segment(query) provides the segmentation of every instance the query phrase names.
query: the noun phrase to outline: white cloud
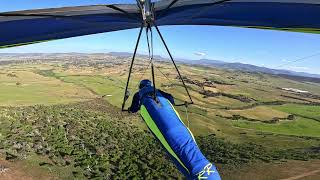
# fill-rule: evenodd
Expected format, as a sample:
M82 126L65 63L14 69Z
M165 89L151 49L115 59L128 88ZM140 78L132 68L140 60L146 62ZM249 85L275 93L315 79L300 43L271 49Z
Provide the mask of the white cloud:
M286 59L282 59L281 62L292 62Z
M195 52L194 55L203 57L206 56L206 53L202 52Z

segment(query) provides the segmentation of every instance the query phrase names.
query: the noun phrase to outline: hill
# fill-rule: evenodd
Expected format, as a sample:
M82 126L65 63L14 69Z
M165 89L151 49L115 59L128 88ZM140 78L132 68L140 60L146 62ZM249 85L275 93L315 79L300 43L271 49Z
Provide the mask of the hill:
M304 77L309 81L314 82L320 80L320 74L313 74L309 73L292 71L288 70L280 69L274 69L248 64L241 63L237 62L233 63L217 60L205 59L195 60L181 59L177 58L176 61L180 63L213 67L240 71L265 73L270 74L277 75L285 77L294 78ZM131 58L133 53L123 52L110 52L108 53L95 53L91 54L83 53L25 53L27 54L21 53L1 53L0 60L1 61L15 60L19 59L22 60L24 56L25 59L32 58L38 58L42 59L43 57L50 58L64 57L65 58L70 57L74 57L78 58L98 56L103 57L108 57L110 56L126 58ZM162 57L156 54L153 58L159 61L171 61L168 59ZM137 57L143 58L147 58L149 56L142 54L137 54Z
M310 78L311 81L314 81L314 79L320 79L320 75L318 74L313 74L302 72L297 72L288 70L278 69L274 69L247 64L241 63L228 63L223 61L215 60L203 59L199 59L201 60L186 60L182 63L209 66L219 68L229 69L241 71L253 72L257 72L270 74L279 75L284 75L284 77L288 76L289 77L305 77Z
M118 56L107 54L88 54L74 53L72 54L36 54L22 57L16 56L2 57L5 63L0 66L0 164L10 164L11 172L22 171L37 180L47 176L59 179L133 179L177 179L182 178L152 136L139 116L120 111L130 57ZM319 159L320 125L320 84L290 79L264 73L248 72L197 65L178 64L195 103L186 110L184 107L176 107L185 124L189 126L196 138L201 149L210 160L218 164L219 169L224 179L263 179L271 176L267 173L263 173L263 169L273 169L272 180L297 176L297 167L289 164L293 162L303 169L298 172L305 173L316 170ZM187 96L172 65L165 61L156 61L155 66L156 81L159 88L174 95L178 103L186 100ZM132 79L129 89L133 94L137 89L138 80L149 78L148 61L145 57L139 56L133 69ZM241 174L236 178L232 174ZM127 104L131 101L131 96Z

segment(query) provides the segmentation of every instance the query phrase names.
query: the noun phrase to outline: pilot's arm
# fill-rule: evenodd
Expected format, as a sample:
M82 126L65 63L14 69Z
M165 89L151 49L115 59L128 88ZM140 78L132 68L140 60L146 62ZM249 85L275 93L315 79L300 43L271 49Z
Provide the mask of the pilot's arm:
M161 90L157 90L161 93L161 95L170 101L170 103L174 105L175 104L174 99L174 97L172 95Z
M131 107L128 108L129 112L136 113L138 111L139 111L141 105L140 103L140 99L139 94L138 92L134 94L132 101Z

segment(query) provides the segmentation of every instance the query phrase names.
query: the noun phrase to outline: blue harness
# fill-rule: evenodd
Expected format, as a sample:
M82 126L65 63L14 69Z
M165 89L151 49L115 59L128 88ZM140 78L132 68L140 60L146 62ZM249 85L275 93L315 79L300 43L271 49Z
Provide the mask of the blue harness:
M197 145L193 136L189 129L186 127L176 111L168 99L164 98L158 91L156 93L157 103L154 99L153 95L154 91L152 86L151 86L140 89L139 93L141 105L140 113L149 128L154 135L160 142L170 156L173 161L180 171L189 179L213 179L215 180L220 178L215 166L210 163L204 156Z

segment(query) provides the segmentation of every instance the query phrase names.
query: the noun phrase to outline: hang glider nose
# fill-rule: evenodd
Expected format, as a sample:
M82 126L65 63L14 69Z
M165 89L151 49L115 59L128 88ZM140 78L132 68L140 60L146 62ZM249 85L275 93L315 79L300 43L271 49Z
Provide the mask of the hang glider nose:
M158 26L169 25L211 25L269 29L311 33L320 33L320 0L261 0L259 1L253 0L161 0L152 4L154 16L154 20ZM100 5L73 7L33 10L0 13L0 48L16 46L46 41L86 35L107 32L136 28L140 27L143 22L143 18L138 4L119 4L117 5Z

